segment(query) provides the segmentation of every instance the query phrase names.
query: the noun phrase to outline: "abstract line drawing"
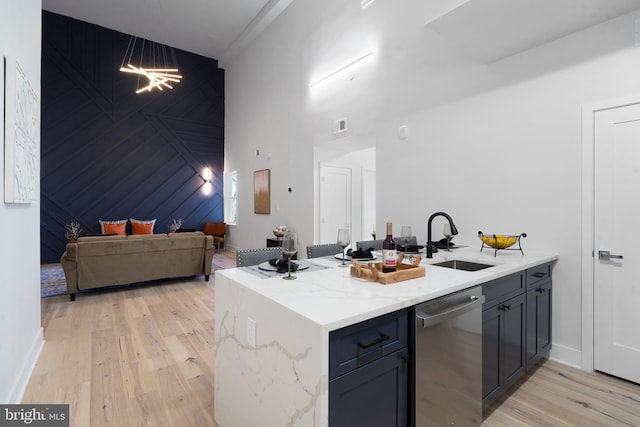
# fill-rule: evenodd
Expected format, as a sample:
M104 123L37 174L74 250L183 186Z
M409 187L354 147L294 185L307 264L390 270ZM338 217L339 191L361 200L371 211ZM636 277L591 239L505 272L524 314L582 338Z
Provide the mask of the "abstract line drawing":
M20 64L16 60L15 67L15 73L10 72L12 67L6 68L7 74L5 84L5 120L5 203L30 203L38 201L39 152L38 154L39 132L38 98Z

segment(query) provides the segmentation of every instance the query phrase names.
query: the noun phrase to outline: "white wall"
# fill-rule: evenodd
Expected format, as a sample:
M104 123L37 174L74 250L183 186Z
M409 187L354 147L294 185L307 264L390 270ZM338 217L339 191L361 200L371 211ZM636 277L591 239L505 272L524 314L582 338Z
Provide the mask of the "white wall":
M0 271L0 373L0 403L19 403L43 343L40 307L40 203L14 205L2 203L0 209L3 242L0 246L0 257L2 264ZM16 59L28 78L40 101L41 95L41 0L10 0L0 3L0 52L7 60L7 67L15 66ZM4 189L4 162L0 162L0 177ZM4 135L4 121L0 119L0 135ZM0 113L4 113L4 107L0 104ZM0 84L0 95L4 91ZM6 82L9 86L15 82ZM38 129L41 122L38 117Z
M454 241L480 246L476 235L479 230L489 233L528 233L522 243L525 251L554 251L561 256L554 273L554 357L575 365L580 365L581 337L581 105L640 91L640 49L634 47L634 22L640 15L636 12L492 64L482 64L453 49L449 43L423 25L430 6L419 0L378 1L363 11L357 2L296 0L264 34L226 67L226 168L240 170L241 221L234 233L234 246L263 246L263 237L277 223L293 223L307 242L313 237L314 147L334 142L330 124L335 119L348 116L350 137L372 136L377 146L377 229L382 231L385 221L412 226L420 241L426 240L426 224L429 214L442 209L452 216L461 233ZM272 174L279 182L272 198L279 208L268 218L253 215L252 188L247 186L251 171L272 165ZM370 48L376 53L349 70L309 89L309 83ZM254 147L279 154L270 161L252 156ZM398 140L398 126L408 124L410 139ZM290 196L278 189L294 181L296 191ZM434 223L434 236L441 234L441 222Z

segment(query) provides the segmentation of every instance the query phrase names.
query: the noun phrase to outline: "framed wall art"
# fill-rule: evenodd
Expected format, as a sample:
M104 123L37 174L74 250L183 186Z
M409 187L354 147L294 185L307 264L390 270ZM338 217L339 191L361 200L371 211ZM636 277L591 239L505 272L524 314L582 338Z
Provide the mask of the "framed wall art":
M266 169L262 170L254 171L254 212L257 214L270 214L270 169Z
M4 81L4 119L4 159L5 165L4 198L5 203L30 203L38 201L39 153L39 111L38 98L26 74L17 61L9 61L3 57Z

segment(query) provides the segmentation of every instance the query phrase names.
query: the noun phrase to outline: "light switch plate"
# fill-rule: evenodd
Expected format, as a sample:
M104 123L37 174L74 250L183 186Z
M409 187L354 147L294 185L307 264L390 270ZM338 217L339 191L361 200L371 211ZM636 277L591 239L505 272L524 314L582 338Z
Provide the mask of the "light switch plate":
M403 125L399 127L398 131L398 135L400 139L408 139L409 135L409 130L408 125Z

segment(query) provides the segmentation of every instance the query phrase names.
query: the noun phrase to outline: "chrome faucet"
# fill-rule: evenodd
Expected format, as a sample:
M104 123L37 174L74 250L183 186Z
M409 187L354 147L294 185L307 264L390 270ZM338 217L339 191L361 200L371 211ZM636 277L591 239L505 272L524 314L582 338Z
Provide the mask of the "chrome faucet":
M453 222L452 218L447 213L441 212L436 212L429 217L428 222L428 235L426 251L426 258L433 258L433 253L438 251L437 249L432 241L432 221L436 216L441 216L445 217L449 223L452 235L457 235L458 231L456 227Z

